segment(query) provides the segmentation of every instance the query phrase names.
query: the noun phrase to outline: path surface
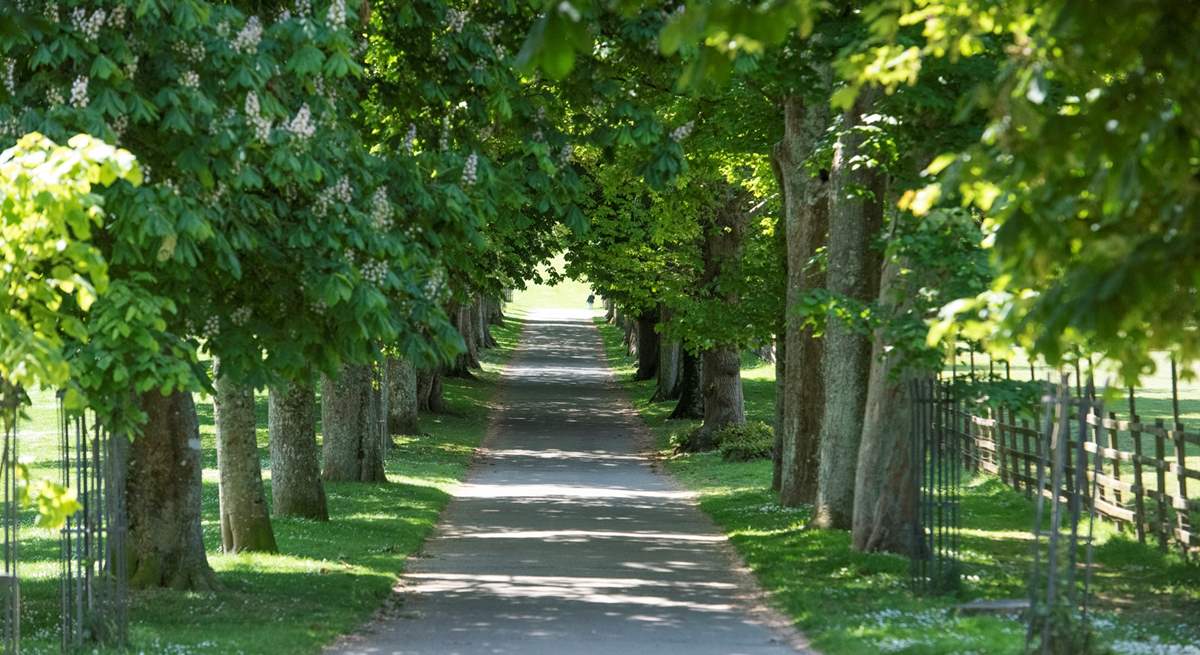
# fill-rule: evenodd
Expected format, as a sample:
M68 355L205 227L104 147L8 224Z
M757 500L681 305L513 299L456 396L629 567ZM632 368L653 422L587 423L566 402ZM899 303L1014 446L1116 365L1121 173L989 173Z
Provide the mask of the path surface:
M440 530L426 544L423 557L411 560L404 581L406 595L399 609L330 651L342 654L419 654L423 655L554 654L782 655L795 652L781 636L751 616L746 576L735 574L724 538L672 482L653 470L640 451L631 413L601 356L599 336L587 313L543 310L530 317L520 347L503 378L503 408L480 461L447 508Z

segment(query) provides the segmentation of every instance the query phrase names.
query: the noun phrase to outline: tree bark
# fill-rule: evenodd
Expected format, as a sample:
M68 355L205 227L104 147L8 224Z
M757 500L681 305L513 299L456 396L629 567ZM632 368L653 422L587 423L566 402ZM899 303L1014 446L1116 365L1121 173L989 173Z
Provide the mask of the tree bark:
M381 441L372 425L370 395L374 393L369 365L348 364L343 366L336 380L323 376L322 391L323 463L322 477L328 481L386 482Z
M503 308L502 301L497 298L488 298L487 299L487 321L490 326L502 326L505 321L505 316L503 312Z
M674 419L699 419L704 417L704 403L702 365L702 357L683 349L681 355L681 370L679 388L679 400L669 418Z
M446 410L442 390L441 367L436 366L429 369L418 369L417 374L417 390L418 408L419 412L442 413Z
M708 450L715 446L714 440L717 432L722 428L732 425L742 425L746 423L742 385L740 375L740 350L735 347L716 347L705 352L703 356L703 381L702 385L704 398L703 425L697 437L700 450Z
M912 459L912 436L909 430L912 408L910 384L915 375L913 371L901 369L897 358L888 354L889 346L883 330L877 330L874 340L861 443L858 454L852 532L853 548L862 551L885 551L912 556L916 545L913 533L918 503ZM896 307L901 311L910 304L898 291L900 265L890 260L884 269L880 285L880 305Z
M402 434L411 435L419 433L419 413L417 372L410 360L403 358L387 357L389 407L388 427L389 435Z
M264 494L256 432L254 388L239 385L221 373L220 360L214 363L215 392L214 409L219 477L219 510L223 551L233 553L247 551L278 552Z
M471 370L480 368L478 357L478 338L476 332L477 323L470 303L456 303L452 304L448 312L453 320L454 326L464 341L465 351L456 356L445 372L446 376L458 378L471 379L475 377Z
M780 426L780 503L788 507L815 502L819 465L819 448L824 409L824 382L822 368L824 344L805 323L800 311L804 297L814 289L825 287L826 274L812 261L827 241L828 223L828 174L813 176L805 168L829 122L826 104L820 101L808 107L800 97L790 97L784 100L785 137L774 149L773 158L784 202L784 232L786 236L787 284L784 315L785 323L779 349L786 354L783 379L783 405Z
M641 313L637 319L637 346L638 366L635 376L635 380L648 380L654 378L657 372L659 361L659 336L654 330L658 317L658 311L649 310Z
M294 383L269 389L268 421L271 462L273 513L277 516L298 517L321 521L329 520L326 497L320 474L319 452L316 437L315 423L316 417L315 390L306 382Z
M130 463L126 489L129 527L130 586L137 588L163 586L184 590L211 590L219 587L215 574L207 562L201 526L202 461L198 419L191 393L179 391L165 396L154 390L140 395L140 407L147 417L142 434L133 439L129 449Z
M659 357L657 371L656 390L650 402L661 402L679 399L679 391L681 356L681 343L677 340L672 341L664 339L660 333L659 344ZM665 326L669 323L671 313L666 307L660 305L659 314L660 325Z
M816 527L846 529L852 527L856 471L871 364L871 339L863 333L861 326L849 325L845 320L829 317L825 332L825 355L822 368L825 379L824 418L821 431L819 475L813 523ZM881 270L881 257L871 245L882 227L884 177L879 171L859 161L863 136L855 129L870 106L872 93L864 92L844 117L841 134L834 149L831 177L828 289L837 296L850 302L869 303L877 297Z
M605 309L605 321L608 323L615 323L615 307L613 302L609 299L605 298L603 301L603 305Z
M623 319L624 323L623 327L624 331L624 344L627 356L636 356L638 347L637 322L624 314Z
M740 301L737 292L730 287L720 290L722 280L739 274L747 216L742 205L746 194L740 189L727 183L722 201L705 225L702 253L703 259L702 292L710 302L716 301L733 312ZM703 445L714 439L716 432L728 425L745 425L744 401L740 375L740 347L736 344L718 344L703 353L703 366L704 422L696 439Z

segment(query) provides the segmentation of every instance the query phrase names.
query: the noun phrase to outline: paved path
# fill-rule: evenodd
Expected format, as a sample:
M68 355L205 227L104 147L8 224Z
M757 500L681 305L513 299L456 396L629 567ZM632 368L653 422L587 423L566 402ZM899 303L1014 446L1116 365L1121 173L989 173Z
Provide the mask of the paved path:
M542 311L530 317L520 348L503 378L503 408L480 461L447 508L439 532L426 543L424 557L411 559L403 584L407 595L396 612L373 623L361 634L337 645L331 652L343 654L420 654L424 655L555 654L781 655L795 652L780 635L761 623L762 612L749 612L747 576L736 574L723 537L682 492L641 458L634 419L602 358L598 333L586 312Z

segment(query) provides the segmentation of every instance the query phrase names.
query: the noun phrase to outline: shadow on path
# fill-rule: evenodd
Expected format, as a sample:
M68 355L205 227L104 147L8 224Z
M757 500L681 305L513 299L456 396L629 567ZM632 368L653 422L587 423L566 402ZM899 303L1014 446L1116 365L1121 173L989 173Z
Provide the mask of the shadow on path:
M795 652L782 638L747 612L747 584L734 570L724 540L686 495L653 469L639 452L634 421L603 359L591 312L541 311L530 316L519 349L503 377L503 407L470 478L456 490L438 531L427 543L421 557L412 559L403 578L400 607L330 650L336 654L439 654L644 653L780 655Z

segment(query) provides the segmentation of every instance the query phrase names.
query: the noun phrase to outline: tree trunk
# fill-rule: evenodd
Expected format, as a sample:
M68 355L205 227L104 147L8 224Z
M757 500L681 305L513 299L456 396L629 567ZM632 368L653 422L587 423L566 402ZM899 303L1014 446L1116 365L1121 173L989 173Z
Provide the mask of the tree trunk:
M626 315L623 316L624 324L624 342L627 356L635 356L637 353L638 346L637 331L637 322Z
M412 435L419 433L418 420L418 384L416 367L406 358L387 357L388 374L389 409L388 426L389 435L403 434Z
M489 298L486 299L487 305L487 321L490 326L502 326L505 321L502 302L499 298Z
M485 349L496 348L498 344L490 330L491 323L490 318L490 307L491 301L486 297L482 295L478 297L476 305L478 316L478 327L480 339L480 348Z
M771 491L778 492L782 489L782 461L783 441L782 437L786 400L785 386L786 378L786 341L780 337L777 341L775 357L775 381L774 388L776 396L775 412L773 421L772 472ZM779 327L783 328L781 320ZM784 334L780 329L779 334Z
M888 354L889 345L882 330L877 330L874 340L861 443L858 455L852 533L853 548L862 551L886 551L912 556L915 546L913 530L918 504L912 458L912 436L909 430L912 412L910 385L914 372L898 370L897 358ZM911 304L898 292L900 265L890 260L884 269L880 285L880 305L898 307L901 312Z
M323 478L328 481L387 482L383 462L382 444L371 421L371 396L373 392L370 365L345 364L336 380L323 376L322 391L323 459Z
M165 396L155 390L140 395L140 407L147 417L142 434L133 439L129 449L130 463L127 484L127 507L129 515L129 584L136 588L164 586L184 590L211 590L219 587L216 577L206 559L201 524L202 461L198 419L191 393L179 391Z
M784 232L786 236L787 284L785 303L785 326L779 349L786 354L783 383L783 415L780 424L780 503L788 507L815 502L817 490L820 436L824 410L824 381L822 371L824 344L805 323L799 309L806 295L825 285L825 272L811 262L826 243L828 227L828 175L824 172L814 177L805 167L829 122L826 104L820 101L809 107L798 96L785 99L785 132L783 141L776 145L773 158L784 202Z
M680 379L679 388L679 400L669 418L674 419L699 419L704 417L704 403L702 365L702 357L683 349L681 355Z
M825 329L825 355L822 368L825 379L825 407L821 435L818 489L813 522L816 527L849 529L852 524L856 471L871 364L871 339L863 333L862 326L848 324L846 320L830 317ZM856 129L863 113L870 107L872 92L864 92L844 117L841 134L835 146L831 174L828 290L849 302L868 303L877 298L881 270L881 258L872 245L882 226L884 175L858 161L863 137Z
M603 305L605 309L605 321L608 323L615 323L615 318L616 316L614 303L609 299L605 298L603 301Z
M270 389L268 416L271 463L273 512L276 516L298 517L321 521L329 520L325 491L320 475L319 456L315 427L316 413L314 388L305 382L285 385Z
M239 385L221 374L220 363L217 359L214 363L215 392L214 409L219 477L219 510L223 551L233 553L247 551L278 552L264 495L256 433L254 388Z
M441 372L441 367L436 366L430 369L421 369L417 371L417 390L418 408L419 412L442 413L446 410L442 391Z
M477 322L474 318L474 314L471 303L456 303L452 304L448 312L453 320L454 326L464 341L465 351L456 356L451 365L445 372L446 376L467 379L471 379L475 377L471 370L480 368L478 357L478 339L476 333Z
M634 380L648 380L654 378L657 372L659 361L659 336L654 329L658 316L658 311L644 311L637 318L637 346L638 366Z
M659 359L657 369L657 379L655 392L650 402L660 402L679 399L679 392L681 353L681 345L678 340L672 341L665 340L659 334ZM660 324L665 328L670 320L670 311L665 307L660 305L659 316Z
M722 428L732 425L742 425L746 423L742 385L740 375L740 351L735 347L718 347L706 351L703 356L703 387L704 404L703 413L704 423L697 437L699 450L711 450L715 445L714 440L717 432Z
M702 253L704 268L701 283L702 292L708 302L716 302L731 311L735 311L740 299L735 289L719 290L723 279L739 276L747 215L742 206L746 193L739 188L726 183L722 201L705 225ZM732 344L716 344L703 354L704 423L696 439L702 444L711 441L719 430L727 426L745 424L744 401L740 375L740 346Z

